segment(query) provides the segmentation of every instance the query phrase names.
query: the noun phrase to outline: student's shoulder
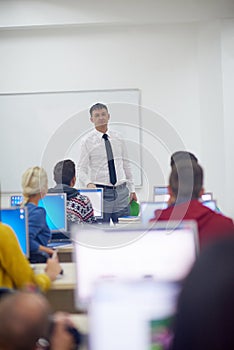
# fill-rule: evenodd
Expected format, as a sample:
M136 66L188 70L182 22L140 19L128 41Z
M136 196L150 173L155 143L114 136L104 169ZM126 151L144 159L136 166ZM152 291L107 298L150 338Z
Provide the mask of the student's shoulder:
M89 200L88 196L78 193L76 196L76 197L71 198L71 200L73 199L77 201L84 202L82 203L86 204L90 202L90 198Z
M0 227L1 237L4 235L5 236L11 236L14 232L13 230L10 226L6 224L0 223Z
M16 235L14 231L11 227L6 224L0 223L0 231L2 240L1 241L1 249L3 249L10 245L11 246L13 247L18 241Z
M220 213L215 212L215 216L217 220L223 223L224 223L231 228L234 229L234 224L232 219Z
M46 212L45 209L36 205L29 203L28 205L27 203L28 213L30 216L30 217L34 216L32 217L39 217L43 215L45 215Z

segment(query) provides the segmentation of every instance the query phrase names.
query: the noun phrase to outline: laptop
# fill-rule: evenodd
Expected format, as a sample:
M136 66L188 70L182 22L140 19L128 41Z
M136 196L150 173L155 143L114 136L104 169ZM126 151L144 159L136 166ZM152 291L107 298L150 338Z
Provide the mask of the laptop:
M218 208L217 207L216 201L214 200L205 200L207 201L203 201L202 204L207 207L214 211L219 212L220 212Z
M156 210L162 210L167 208L168 206L167 202L163 201L161 202L141 202L140 205L140 216L142 225L144 225L146 226L155 215L154 215Z
M92 189L86 188L81 188L83 189L79 189L80 194L87 196L90 200L92 204L94 212L94 215L96 219L102 219L103 217L103 188L96 188Z
M100 280L105 280L122 278L127 279L137 279L152 278L157 280L172 281L182 281L187 274L195 260L198 252L197 224L192 221L188 221L174 222L158 222L152 227L147 229L142 227L130 229L117 229L109 229L97 227L91 228L73 227L72 232L72 236L75 248L74 251L74 256L76 263L76 280L75 299L77 309L86 310L93 292L94 285Z
M2 223L9 225L14 231L18 239L22 251L26 257L29 257L29 242L28 221L28 217L27 208L26 208L13 207L5 209L1 209L0 213Z
M49 227L52 235L51 240L48 246L53 246L67 243L71 243L70 234L67 230L67 220L66 207L67 195L64 193L49 193L43 198L39 200L38 206L43 207L46 211L46 220Z
M153 191L153 201L156 202L167 202L169 199L168 186L154 186Z
M154 186L153 191L153 201L156 202L160 202L165 201L166 203L169 199L168 186ZM205 192L201 197L201 201L208 201L213 199L213 194L210 192Z
M43 207L46 211L46 220L49 228L52 234L51 242L47 246L53 246L57 243L69 243L71 242L70 238L70 234L67 230L66 202L66 193L48 193L45 197L39 200L38 206ZM18 206L22 203L23 199L22 194L12 194L10 197L10 206Z
M19 202L15 200L15 202L13 203L11 205L11 196L20 196L20 199L22 199L22 193L19 191L4 191L3 193L2 191L0 198L1 196L1 208L8 208L20 205L17 203L17 205L14 204L16 202L17 202ZM21 204L21 201L20 202Z
M154 218L156 209L157 210L162 210L167 208L168 206L167 202L141 202L140 205L140 216L142 225L146 226L147 225L148 225L151 219ZM207 201L202 201L202 204L212 210L220 213L220 211L217 207L216 201L214 200L205 200Z
M165 282L159 282L152 279L146 279L142 280L123 280L101 281L95 285L94 289L88 309L89 321L89 341L90 349L95 350L104 350L135 349L133 350L167 349L173 337L172 329L174 317L176 313L177 299L181 288L178 284Z
M205 193L201 196L201 200L202 202L206 201L210 201L213 200L213 194L211 192L207 192Z

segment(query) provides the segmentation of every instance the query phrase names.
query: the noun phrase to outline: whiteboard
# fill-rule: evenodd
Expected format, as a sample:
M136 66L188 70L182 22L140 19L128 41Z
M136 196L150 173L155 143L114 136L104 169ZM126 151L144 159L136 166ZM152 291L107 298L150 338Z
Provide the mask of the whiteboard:
M89 109L93 104L100 102L107 105L111 116L109 124L110 128L120 132L127 145L128 155L131 162L134 181L137 187L142 186L141 131L140 100L140 91L136 89L123 89L118 90L84 91L51 92L4 94L0 94L1 122L1 136L0 140L1 150L1 185L2 191L19 191L21 187L21 175L29 167L37 165L42 166L46 169L49 180L49 186L53 186L53 167L59 161L65 158L70 158L77 164L79 157L80 139L94 127L90 120Z

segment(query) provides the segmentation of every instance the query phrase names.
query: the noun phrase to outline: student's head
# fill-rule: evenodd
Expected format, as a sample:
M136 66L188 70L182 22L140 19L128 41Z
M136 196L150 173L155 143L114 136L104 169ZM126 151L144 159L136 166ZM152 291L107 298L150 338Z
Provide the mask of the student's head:
M26 292L17 292L4 296L0 301L0 349L5 350L35 350L37 340L41 337L45 337L48 332L50 308L48 303L45 297L39 294Z
M96 128L100 127L104 127L107 125L110 118L110 117L107 106L101 103L95 103L90 109L90 118L91 122L95 125Z
M232 236L218 241L204 249L201 253L191 272L185 282L179 299L177 316L175 322L175 335L172 350L206 350L210 349L215 350L230 350L234 349L234 280L233 276L234 266L234 236L232 231Z
M72 160L68 159L67 159L57 163L54 168L54 179L57 185L61 184L65 184L66 185L71 186L72 182L75 182L75 178L76 174L75 164Z
M177 201L187 201L193 199L198 199L202 195L203 191L203 171L201 167L197 162L191 160L189 161L185 160L181 160L176 162L172 168L171 173L169 179L169 191L174 197Z
M171 167L177 163L177 162L182 160L186 161L186 160L190 161L191 160L196 162L197 164L198 160L197 158L193 153L186 151L179 151L175 152L171 155L170 164Z
M30 168L26 170L22 176L22 180L21 185L22 183L23 194L26 201L31 197L40 193L42 197L47 193L48 189L48 179L46 171L42 168L37 166Z

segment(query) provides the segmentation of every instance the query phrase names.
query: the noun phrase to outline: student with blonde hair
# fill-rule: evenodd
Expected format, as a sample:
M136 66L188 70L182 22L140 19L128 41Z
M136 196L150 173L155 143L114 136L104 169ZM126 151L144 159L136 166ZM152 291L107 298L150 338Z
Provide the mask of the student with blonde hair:
M53 250L46 246L51 238L51 233L46 221L46 212L44 208L38 206L39 200L45 196L48 190L48 180L46 172L44 169L37 166L35 166L26 170L22 176L22 186L24 199L23 204L27 207L28 211L29 234L30 256L30 263L41 263L45 262L49 256L53 254Z

